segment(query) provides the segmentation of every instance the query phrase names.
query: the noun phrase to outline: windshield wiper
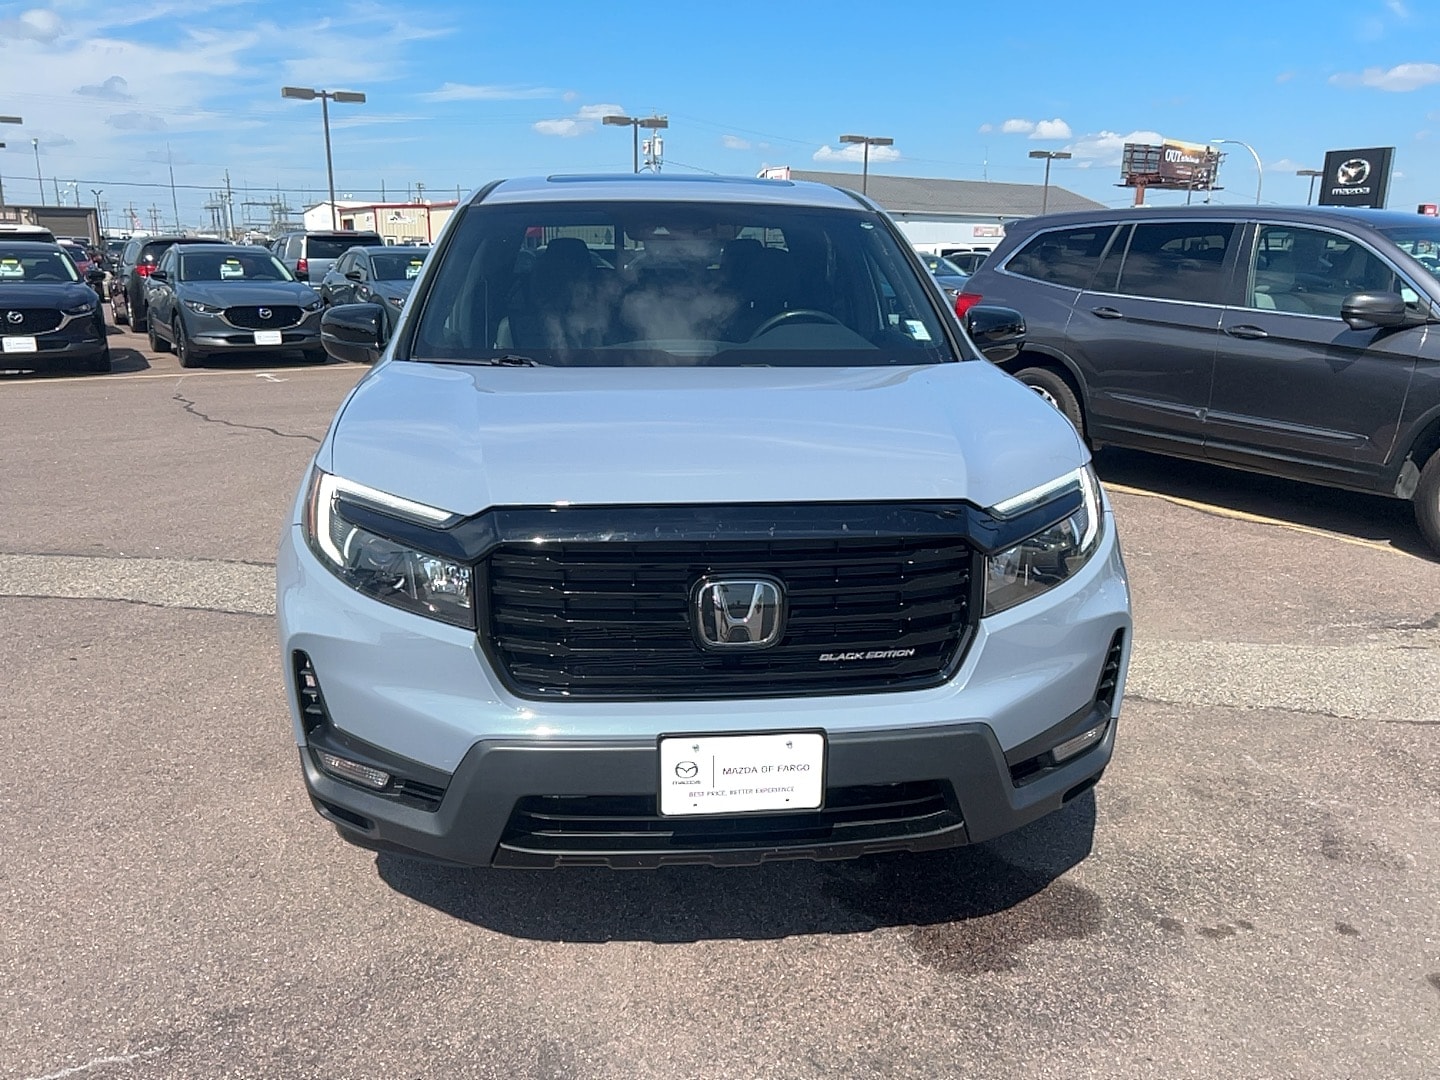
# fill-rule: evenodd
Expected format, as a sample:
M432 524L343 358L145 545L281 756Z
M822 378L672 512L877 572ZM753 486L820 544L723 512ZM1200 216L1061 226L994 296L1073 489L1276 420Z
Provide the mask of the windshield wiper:
M515 354L507 354L496 357L474 358L424 358L423 362L479 366L512 367L530 367L541 366L538 362L529 357Z

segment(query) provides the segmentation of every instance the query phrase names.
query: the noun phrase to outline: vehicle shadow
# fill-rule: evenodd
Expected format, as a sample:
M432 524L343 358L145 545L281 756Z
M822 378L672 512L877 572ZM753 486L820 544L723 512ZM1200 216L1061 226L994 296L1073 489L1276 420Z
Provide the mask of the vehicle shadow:
M1096 469L1103 483L1123 485L1166 496L1194 501L1332 532L1358 539L1378 541L1423 558L1435 558L1419 531L1410 502L1234 470L1220 466L1128 449L1106 448L1095 453Z
M306 361L299 351L284 352L264 351L227 351L222 354L208 354L197 362L197 370L256 369L296 369L316 368L341 363L330 356L323 363Z
M1094 792L1086 792L1061 811L1005 837L980 845L932 853L883 855L842 862L785 861L740 868L685 866L632 871L580 868L545 871L456 869L385 854L375 857L379 877L399 893L460 920L513 937L560 942L642 941L672 943L728 939L763 940L810 934L851 934L887 927L931 928L924 945L937 953L936 962L983 963L985 970L1004 970L1007 957L1038 938L1084 937L1098 930L1104 919L1099 898L1079 885L1059 879L1092 851L1096 814Z

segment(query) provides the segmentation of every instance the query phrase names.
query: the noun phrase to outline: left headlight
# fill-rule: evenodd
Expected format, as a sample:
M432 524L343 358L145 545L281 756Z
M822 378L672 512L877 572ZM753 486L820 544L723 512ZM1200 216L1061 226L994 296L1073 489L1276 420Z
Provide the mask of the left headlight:
M473 574L470 567L411 547L368 530L346 518L347 501L434 527L453 520L453 515L356 484L316 469L312 475L304 518L304 531L309 547L331 572L362 594L400 609L469 629L475 628Z
M65 315L76 316L87 314L93 312L96 306L95 301L85 301L62 310Z
M197 301L185 300L185 306L198 314L210 316L216 316L220 315L224 312L225 308L207 304Z
M1098 480L1089 465L1052 483L1008 501L1017 507L1042 505L1045 500L1062 496L1078 487L1082 497L1081 506L1067 517L1009 548L989 557L986 562L984 615L991 615L1043 594L1071 577L1087 563L1098 547L1103 521L1103 510Z
M301 310L305 312L310 313L320 310L323 305L322 299L317 295L314 299L304 303L301 306Z

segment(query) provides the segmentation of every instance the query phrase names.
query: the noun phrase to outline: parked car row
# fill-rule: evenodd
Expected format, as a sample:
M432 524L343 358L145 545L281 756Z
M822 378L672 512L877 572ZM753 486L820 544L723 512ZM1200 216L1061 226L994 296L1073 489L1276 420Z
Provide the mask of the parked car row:
M970 280L956 307L962 317L973 304L1002 304L1020 311L1028 324L1022 350L1002 365L1064 413L1092 446L1121 445L1412 501L1424 539L1440 552L1440 316L1440 222L1399 212L1330 208L1208 207L1071 213L1012 223L1002 244Z

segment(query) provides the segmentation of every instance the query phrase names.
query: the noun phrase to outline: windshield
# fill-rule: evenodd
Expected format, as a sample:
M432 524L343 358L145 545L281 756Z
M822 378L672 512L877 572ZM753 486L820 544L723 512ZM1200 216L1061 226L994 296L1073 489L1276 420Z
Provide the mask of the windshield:
M187 253L181 256L179 280L188 282L251 281L290 281L294 279L284 265L261 248L252 253L208 252Z
M967 276L965 272L946 258L934 255L921 255L922 260L932 274L943 276L957 276L962 277Z
M385 253L371 255L371 261L375 279L385 281L398 281L411 280L418 277L424 263L424 255L417 253Z
M1398 247L1414 258L1433 274L1440 278L1440 222L1389 228L1383 228L1379 230Z
M441 258L410 353L413 360L482 361L516 353L537 363L573 366L674 365L863 366L931 364L956 359L933 298L883 218L868 212L779 206L637 201L480 207L468 209Z
M0 284L76 282L80 279L74 264L58 250L24 251L0 245Z

